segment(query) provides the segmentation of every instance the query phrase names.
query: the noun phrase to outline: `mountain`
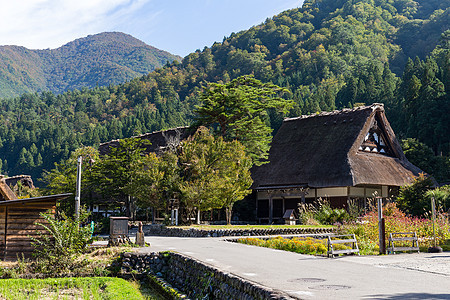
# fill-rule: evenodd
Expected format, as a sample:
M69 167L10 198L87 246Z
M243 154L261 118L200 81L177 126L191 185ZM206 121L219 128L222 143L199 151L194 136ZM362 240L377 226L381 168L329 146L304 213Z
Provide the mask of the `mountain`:
M176 56L148 45L130 35L118 32L109 32L89 36L75 40L56 49L32 50L17 46L0 46L0 97L10 97L17 96L26 92L33 92L50 91L58 94L68 90L122 83L146 74L163 65L174 60L181 60L180 56Z
M408 139L406 153L419 157L413 163L420 161L428 165L416 164L423 170L435 175L439 182L450 180L450 117L450 32L449 28L450 0L305 0L302 7L283 12L259 25L231 35L222 41L188 55L180 62L176 60L148 74L122 84L69 91L59 95L49 92L38 94L26 94L12 99L0 100L0 173L15 174L30 174L34 177L40 177L43 170L53 169L54 163L65 159L78 147L98 144L110 140L193 123L194 118L193 109L198 104L202 88L209 82L225 82L242 75L252 74L261 81L274 83L290 90L290 97L296 104L287 116L296 116L378 102L384 103L388 118L399 139ZM276 131L284 116L269 111L265 121ZM28 68L41 59L37 53L21 48L15 55L31 57ZM38 84L42 78L34 77L35 82L24 76L26 80ZM45 71L34 69L34 75Z

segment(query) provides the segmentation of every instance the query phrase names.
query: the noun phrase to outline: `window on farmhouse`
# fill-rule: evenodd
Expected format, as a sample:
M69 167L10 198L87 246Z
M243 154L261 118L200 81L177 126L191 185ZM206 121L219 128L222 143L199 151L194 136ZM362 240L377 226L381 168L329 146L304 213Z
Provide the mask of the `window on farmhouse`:
M372 126L369 131L366 135L363 142L359 148L360 151L375 153L378 153L386 155L392 156L392 152L389 147L384 133L382 129L379 125L377 118L376 118Z

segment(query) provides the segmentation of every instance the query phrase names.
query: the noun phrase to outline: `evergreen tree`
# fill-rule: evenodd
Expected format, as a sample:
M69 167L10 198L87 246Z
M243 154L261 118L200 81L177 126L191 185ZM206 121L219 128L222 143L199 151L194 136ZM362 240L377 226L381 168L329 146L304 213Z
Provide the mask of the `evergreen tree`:
M265 84L251 76L242 76L226 84L211 83L206 87L201 99L202 105L197 107L195 111L197 115L197 123L201 125L212 126L217 128L217 134L221 136L227 141L231 141L236 139L244 145L248 154L252 159L254 164L261 165L268 155L269 145L272 139L270 127L265 124L267 114L267 110L272 109L285 113L293 106L293 102L281 98L277 95L288 91L273 84Z

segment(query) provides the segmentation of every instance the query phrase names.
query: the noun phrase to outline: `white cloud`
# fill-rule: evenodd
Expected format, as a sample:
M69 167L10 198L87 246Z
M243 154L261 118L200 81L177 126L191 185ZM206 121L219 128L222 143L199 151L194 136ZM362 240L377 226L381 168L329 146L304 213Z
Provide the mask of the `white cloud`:
M205 46L210 46L216 41L221 41L223 37L261 23L266 19L286 9L300 6L304 0L148 0L0 0L0 45L18 45L33 49L56 48L76 39L92 34L108 31L118 31L130 34L150 45L183 56L197 49L201 49Z
M0 0L0 45L19 45L34 49L56 48L74 39L91 34L112 30L120 23L128 22L134 13L150 0L21 0L17 1L5 0Z

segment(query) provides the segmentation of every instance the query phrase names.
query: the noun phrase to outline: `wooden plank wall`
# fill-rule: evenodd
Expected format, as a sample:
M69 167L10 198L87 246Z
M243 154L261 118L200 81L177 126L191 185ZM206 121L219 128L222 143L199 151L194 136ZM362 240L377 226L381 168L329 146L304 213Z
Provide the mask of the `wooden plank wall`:
M4 252L6 244L6 230L5 232L6 226L6 207L4 206L0 206L0 258L3 258L4 256Z
M0 217L3 208L3 222L4 222L6 214L6 225L0 222L0 226L3 226L3 231L1 231L6 242L2 252L0 252L0 256L5 260L15 260L22 257L22 255L26 258L30 258L33 250L31 237L39 238L39 232L41 232L45 229L42 226L34 224L37 222L45 224L45 221L40 214L51 210L54 214L56 205L55 200L47 200L38 202L17 203L1 207L0 209ZM5 232L5 226L6 228L6 235Z

